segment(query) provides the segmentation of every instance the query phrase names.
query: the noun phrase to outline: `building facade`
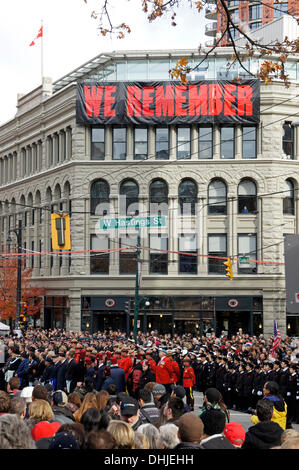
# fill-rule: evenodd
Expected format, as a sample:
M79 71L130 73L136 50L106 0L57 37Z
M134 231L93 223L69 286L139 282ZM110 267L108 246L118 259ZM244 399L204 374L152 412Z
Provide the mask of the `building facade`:
M226 3L228 11L235 25L239 27L247 33L271 22L276 19L286 15L290 15L295 17L299 17L299 5L297 0L281 1L269 0L262 2L251 0L227 0ZM208 4L205 11L205 18L212 21L207 23L205 27L205 35L215 38L205 44L210 46L214 44L216 38L221 37L226 28L227 15L222 5L219 0L209 0ZM234 40L239 37L239 31L231 27L229 35L228 31L219 45L226 46L232 44L231 35Z
M15 227L18 220L22 220L23 247L28 265L33 267L33 283L46 288L44 308L37 325L96 331L110 327L130 330L133 325L137 234L118 230L108 236L98 233L99 216L97 205L110 202L116 216L133 216L130 206L138 209L138 215L149 216L149 203L166 203L167 228L151 228L142 232L140 257L142 269L140 288L141 301L138 328L146 330L157 329L164 333L222 330L234 335L239 328L254 335L273 333L273 320L277 318L281 334L299 335L298 316L286 313L283 244L284 234L299 234L299 131L296 121L299 111L299 66L294 58L287 65L293 84L288 88L275 79L271 86L260 85L260 117L257 125L194 123L186 125L184 121L166 126L125 124L85 125L77 123L76 110L77 82L161 82L169 80L168 70L183 55L195 63L200 57L197 51L167 51L126 51L100 55L54 83L45 78L41 87L18 99L18 110L15 118L0 127L0 243L2 254L8 251L7 241L8 230ZM72 253L52 253L50 214L59 210L71 214ZM230 80L235 72L225 66L232 52L228 48L216 51L190 79L190 83L195 80ZM233 261L234 280L230 281L225 275L224 257L242 258ZM253 57L247 65L254 71L258 65L259 59ZM186 214L182 209L184 202L189 208ZM128 197L123 207L120 196ZM89 250L111 250L100 253Z

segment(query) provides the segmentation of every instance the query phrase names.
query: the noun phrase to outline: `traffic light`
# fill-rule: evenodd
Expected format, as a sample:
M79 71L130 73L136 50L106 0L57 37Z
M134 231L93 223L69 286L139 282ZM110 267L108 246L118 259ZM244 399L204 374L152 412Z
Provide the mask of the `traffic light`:
M71 250L70 227L70 216L66 214L59 215L57 214L51 214L51 223L52 245L52 250Z
M230 280L234 280L233 279L232 262L230 258L227 258L227 261L223 263L223 264L228 267L225 269L226 273L226 276L229 277Z
M129 314L130 312L130 300L129 300L125 302L125 306L124 310L126 314Z

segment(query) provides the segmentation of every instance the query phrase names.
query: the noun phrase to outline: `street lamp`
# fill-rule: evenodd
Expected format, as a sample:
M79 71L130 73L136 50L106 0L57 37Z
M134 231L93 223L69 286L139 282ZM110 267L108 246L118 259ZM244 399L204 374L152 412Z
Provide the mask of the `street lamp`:
M16 319L15 324L16 330L20 330L20 324L21 302L21 264L22 266L21 260L21 256L18 256L17 263L17 281L16 304ZM7 242L9 243L13 242L10 236L11 231L15 233L17 238L17 247L18 247L17 251L18 255L21 253L22 245L22 220L18 220L18 228L8 230L8 235Z

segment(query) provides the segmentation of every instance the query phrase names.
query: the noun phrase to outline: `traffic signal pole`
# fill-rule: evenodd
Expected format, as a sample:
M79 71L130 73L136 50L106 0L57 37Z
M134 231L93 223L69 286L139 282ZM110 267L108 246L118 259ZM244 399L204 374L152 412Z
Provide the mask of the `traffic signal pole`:
M22 262L20 254L18 258L17 263L17 285L16 306L16 329L19 330L20 328L20 324L21 302L21 270ZM22 246L22 220L18 220L18 228L15 232L17 236L18 251L18 255L21 253L22 249L21 244Z
M140 303L139 294L139 274L140 246L141 242L140 231L140 226L138 229L137 243L136 258L136 268L135 289L135 295L134 316L134 324L133 335L135 343L137 342L137 324L139 313L139 301Z

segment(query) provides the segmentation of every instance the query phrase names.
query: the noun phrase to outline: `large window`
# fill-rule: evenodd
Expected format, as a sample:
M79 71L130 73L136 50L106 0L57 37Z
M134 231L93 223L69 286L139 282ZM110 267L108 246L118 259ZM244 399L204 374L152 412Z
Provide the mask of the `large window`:
M286 180L285 183L283 203L283 214L294 215L295 215L294 196L294 186L291 180Z
M235 128L233 127L221 127L221 135L220 150L220 154L221 158L228 159L234 159L235 157Z
M208 191L208 215L219 214L226 214L227 210L227 191L226 184L222 180L216 179L209 184Z
M197 265L198 257L192 255L197 253L197 239L196 234L181 234L179 237L179 252L189 253L191 254L179 254L179 274L197 274Z
M168 253L162 253L155 250L168 250L168 238L162 234L151 234L150 237L150 268L149 272L152 273L164 274L168 274Z
M177 130L177 159L190 159L191 157L191 144L190 139L191 131L190 127L178 127Z
M247 257L250 259L256 260L257 258L256 234L238 234L238 258ZM257 274L257 264L255 263L247 262L247 260L241 259L238 263L238 273L243 274Z
M167 216L168 210L168 188L167 184L164 180L160 179L155 179L151 184L149 190L149 195L150 213L153 215L159 215L158 213L160 212Z
M209 159L213 158L213 127L211 126L204 127L200 126L198 129L198 153L199 159Z
M283 151L284 153L292 158L294 157L294 128L291 124L290 122L285 122L283 126L284 133L282 143L283 147Z
M196 211L197 197L198 190L197 185L192 179L184 179L180 184L178 189L179 203L179 210L181 215L186 216L191 215L195 215Z
M249 179L245 179L239 184L238 191L238 210L239 214L256 214L257 210L257 192L255 183Z
M90 253L90 270L91 274L109 274L109 252L104 252L100 253ZM105 250L109 249L109 236L103 236L91 235L91 250Z
M122 182L120 188L120 211L121 215L128 215L133 216L138 215L139 211L138 199L139 193L139 185L133 180L129 179Z
M274 18L280 17L288 13L288 2L281 3L279 2L274 2L274 6L273 4L274 9L273 12Z
M260 19L262 18L262 5L260 4L256 5L254 5L249 7L249 21Z
M120 248L128 248L133 247L130 249L119 252L119 274L136 274L136 257L137 235L129 235L127 234L120 237L119 244Z
M168 160L169 158L169 128L165 127L165 128L160 127L162 128L157 127L156 130L156 150L155 152L157 161L158 160Z
M91 186L91 214L95 216L97 206L103 203L103 207L98 207L98 210L102 209L99 213L99 215L106 215L108 212L109 199L110 191L109 184L104 180L100 179L93 182Z
M242 156L244 159L247 158L256 158L257 140L257 130L255 126L250 126L246 127L243 127L242 142Z
M148 132L147 128L135 128L134 131L134 159L137 160L143 160L147 159L148 151Z
M227 246L226 234L208 234L208 255L222 258L227 256ZM225 274L225 264L224 266L225 259L208 258L208 272L215 274Z
M103 128L99 128L93 127L91 130L91 159L94 160L104 160L105 158L105 129Z
M115 126L114 128L113 126L113 160L125 160L126 158L126 144L127 138L126 127L119 127Z

